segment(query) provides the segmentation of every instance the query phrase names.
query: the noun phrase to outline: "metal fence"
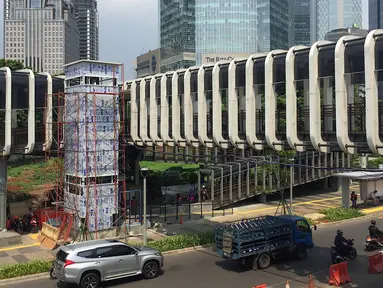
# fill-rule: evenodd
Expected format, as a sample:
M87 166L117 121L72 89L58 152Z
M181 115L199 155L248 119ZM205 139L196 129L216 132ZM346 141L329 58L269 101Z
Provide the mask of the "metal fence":
M180 223L184 221L194 220L210 218L218 216L233 215L233 210L232 203L226 203L225 207L219 210L215 209L212 201L196 202L183 201L176 204L170 204L164 201L162 202L156 201L147 205L147 219L152 223L165 223L169 224ZM142 222L143 216L143 206L137 202L132 205L127 205L127 221L130 225L135 222Z

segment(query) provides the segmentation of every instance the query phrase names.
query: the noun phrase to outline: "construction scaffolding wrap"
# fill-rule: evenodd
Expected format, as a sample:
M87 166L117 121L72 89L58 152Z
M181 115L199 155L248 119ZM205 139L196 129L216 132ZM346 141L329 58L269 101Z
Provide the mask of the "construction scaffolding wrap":
M50 161L57 156L57 184L54 192L55 198L54 205L56 209L56 222L54 226L62 226L66 233L60 232L69 235L68 228L73 238L77 240L84 240L118 236L121 229L126 232L126 179L125 150L126 146L120 134L124 129L124 94L119 92L118 82L123 80L122 64L90 61L79 61L66 66L65 93L52 94L47 96L46 119L46 124L47 129L45 146L46 160ZM74 224L68 227L69 223ZM66 219L67 223L62 223Z

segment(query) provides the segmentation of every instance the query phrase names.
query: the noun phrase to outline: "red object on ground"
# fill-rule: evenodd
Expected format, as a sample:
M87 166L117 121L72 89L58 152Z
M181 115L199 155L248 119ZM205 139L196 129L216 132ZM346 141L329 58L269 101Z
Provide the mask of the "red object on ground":
M368 272L371 274L378 274L382 272L383 272L383 253L377 253L377 254L370 256L369 257L369 263Z
M47 208L34 211L34 213L36 216L39 227L40 231L41 230L43 221L44 222L46 222L50 219L58 219L60 215L63 211L63 209L58 209L57 211L55 207L51 207L53 208Z
M351 280L348 271L348 264L347 262L343 262L338 264L332 265L330 266L329 285L339 286L344 284L347 283L351 282Z

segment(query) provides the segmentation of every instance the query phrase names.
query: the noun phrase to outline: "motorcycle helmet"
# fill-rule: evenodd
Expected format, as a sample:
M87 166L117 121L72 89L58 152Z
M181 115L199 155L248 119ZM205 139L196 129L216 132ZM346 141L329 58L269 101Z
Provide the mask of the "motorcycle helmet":
M343 231L339 230L337 230L337 235L343 236Z
M376 221L375 220L371 220L371 225L376 225Z

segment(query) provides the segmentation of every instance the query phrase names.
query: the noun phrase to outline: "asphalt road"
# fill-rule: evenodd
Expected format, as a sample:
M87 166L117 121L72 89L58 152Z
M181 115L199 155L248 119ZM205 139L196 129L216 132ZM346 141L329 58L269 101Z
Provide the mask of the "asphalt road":
M286 261L274 264L267 270L259 271L245 270L240 266L228 260L221 259L212 251L208 249L192 252L165 256L164 274L152 280L143 280L139 277L109 283L106 287L117 288L127 287L132 288L148 288L152 287L161 288L177 287L190 288L250 288L262 284L267 284L267 287L284 288L288 279L291 288L298 288L308 287L308 275L312 273L315 281L315 287L328 287L328 269L331 264L329 253L329 248L332 244L337 229L342 229L346 238L355 238L355 247L359 253L357 259L349 262L349 273L351 277L352 283L342 287L363 287L368 288L381 287L383 280L383 274L377 275L368 274L368 256L374 253L364 251L364 242L370 218L341 224L319 226L317 231L314 231L315 248L309 252L309 258L303 261ZM29 281L28 283L8 284L7 288L25 288L26 284L30 288L56 288L56 281L48 279ZM378 218L376 223L383 228L383 220Z

